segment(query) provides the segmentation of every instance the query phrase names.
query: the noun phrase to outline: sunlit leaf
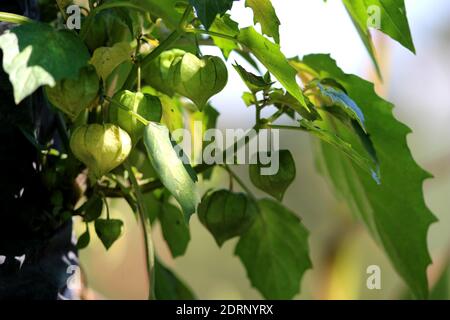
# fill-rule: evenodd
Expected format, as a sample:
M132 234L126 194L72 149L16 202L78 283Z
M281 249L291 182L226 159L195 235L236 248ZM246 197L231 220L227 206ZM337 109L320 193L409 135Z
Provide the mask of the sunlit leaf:
M278 18L274 8L270 0L246 0L245 5L246 7L250 7L253 11L254 17L254 23L261 23L261 28L263 33L273 38L277 44L280 42L280 37L279 30L280 22Z
M95 68L99 77L105 80L112 72L115 68L125 61L131 60L131 55L132 49L128 42L120 42L111 47L100 47L95 50L90 62Z
M275 77L284 87L289 93L299 101L301 105L308 109L308 106L300 88L296 81L296 70L291 66L286 58L280 50L280 46L271 42L263 36L256 32L254 28L248 27L249 28L242 29L238 37L239 41L249 49L257 58Z
M321 78L333 78L343 85L349 95L361 108L366 118L366 126L379 159L381 179L381 186L363 171L334 150L325 144L320 144L317 155L320 171L331 179L338 193L346 199L350 207L365 223L375 239L382 245L397 271L409 286L417 298L425 298L428 293L426 270L431 261L427 246L427 235L429 226L437 220L425 204L423 192L423 181L431 176L415 162L408 147L406 137L411 131L408 127L395 119L392 113L393 105L377 96L372 84L356 76L345 74L328 55L312 55L304 57L303 62L315 70ZM356 145L358 137L348 134L344 126L327 118L328 123L327 128L342 136L346 140Z
M148 155L153 167L164 185L170 192L182 207L187 221L191 214L195 212L199 199L196 184L197 177L193 175L193 171L189 164L183 162L173 147L168 127L154 123L150 123L145 129L144 134L144 143L146 147Z
M56 30L48 25L41 23L28 23L14 28L11 31L0 36L0 47L3 51L3 68L8 75L14 89L14 96L16 104L20 103L22 100L31 94L38 88L44 85L55 86L57 81L67 78L73 78L77 77L81 68L87 65L89 54L88 50L78 37L72 32L65 30Z

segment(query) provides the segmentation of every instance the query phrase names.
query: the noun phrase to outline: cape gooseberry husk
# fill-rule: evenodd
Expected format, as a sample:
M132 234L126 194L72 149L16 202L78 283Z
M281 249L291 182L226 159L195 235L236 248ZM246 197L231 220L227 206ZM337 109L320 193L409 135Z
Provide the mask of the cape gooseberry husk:
M174 89L169 81L169 74L170 68L175 59L182 57L187 53L180 49L172 49L163 52L160 56L152 61L149 66L144 69L142 73L144 81L158 91L172 97L175 93Z
M145 93L127 91L129 90L123 90L114 95L113 99L125 107L143 117L144 119L155 122L160 122L162 115L162 106L159 98ZM134 145L139 141L143 134L145 126L143 123L136 119L136 117L130 114L113 103L109 106L109 120L127 132L131 138Z
M258 213L257 203L253 200L243 193L234 193L228 190L219 190L217 191L210 191L205 194L199 206L197 211L200 222L211 232L220 247L228 240L244 233L250 227Z
M54 87L46 87L47 96L50 102L57 108L63 112L73 121L78 117L80 113L91 106L97 99L99 88L99 79L94 69L90 67L82 68L76 79L65 79L57 82Z
M170 82L177 93L192 100L201 111L211 97L223 90L227 83L228 79L228 72L225 64L220 58L213 56L204 56L201 59L191 53L187 53L181 57L175 58L171 66L169 76Z
M84 163L89 168L89 174L98 179L118 166L128 157L132 147L131 139L127 132L115 125L111 124L91 124L78 127L73 133L71 137L70 144L71 149L77 159Z
M85 43L92 53L99 47L112 47L116 43L123 41L131 41L133 37L128 26L121 18L117 12L109 10L103 10L94 16L91 26L86 34Z

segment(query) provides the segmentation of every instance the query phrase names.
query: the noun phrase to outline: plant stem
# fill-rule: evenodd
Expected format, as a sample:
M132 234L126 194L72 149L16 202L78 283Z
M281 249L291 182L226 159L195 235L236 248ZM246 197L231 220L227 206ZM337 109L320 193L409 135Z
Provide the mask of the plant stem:
M144 58L141 62L141 68L145 68L164 51L168 49L173 43L177 41L180 36L182 35L179 30L176 30L170 34L164 41ZM132 90L136 82L136 74L139 67L135 64L130 72L128 77L123 86L123 90L124 89Z
M145 193L149 192L165 187L160 180L156 180L149 182L140 186L141 193ZM111 188L99 186L99 189L106 195L111 198L119 198L123 197L123 192L118 188ZM195 167L194 166L194 171L198 174L202 173L206 171L211 168L215 167L218 164L201 164ZM222 153L225 160L227 154L230 150L234 150L243 140L245 145L247 142L245 135ZM255 126L250 130L255 130L257 126Z
M107 201L106 197L103 197L103 201L105 205L106 208L107 220L110 220L110 214L109 205Z
M137 209L142 230L144 239L145 252L146 262L146 267L148 276L149 284L148 300L155 299L155 275L154 271L155 265L155 256L154 249L151 232L151 225L148 218L147 211L141 189L131 167L130 163L127 160L125 163L125 167L129 173L130 181L136 197L138 206L138 209Z
M142 81L141 72L141 62L139 58L140 48L141 50L141 44L142 34L140 34L137 38L137 44L135 54L135 62L137 69L137 92L141 92L141 85Z
M273 115L266 119L267 123L270 124L271 124L284 114L284 108L280 108L280 109L273 114Z
M198 29L189 27L184 29L184 31L188 33L193 33L197 34L208 35L212 37L216 37L232 41L237 43L239 42L237 38L234 36L232 36L216 32L200 29Z
M242 188L252 199L256 201L256 198L251 191L245 184L232 170L228 164L221 165L230 175Z
M125 111L129 114L134 117L139 121L146 126L151 122L149 121L140 115L133 111L129 109L125 106L119 102L107 96L104 96L104 99L117 107Z
M160 43L158 47L157 47L144 58L140 62L140 66L144 69L149 66L151 62L155 59L163 52L168 49L185 33L186 25L187 21L192 10L192 6L188 6L183 15L176 30L171 33L164 41ZM138 67L135 63L132 69L129 74L123 86L123 90L124 89L132 90L136 82L136 75Z
M70 145L70 140L65 122L63 116L60 112L57 112L56 116L56 120L57 130L60 136L62 142L65 149L66 153L70 153L71 152Z
M141 81L142 83L141 76L141 67L139 63L137 66L137 92L141 92Z
M273 129L290 130L306 131L307 132L308 130L302 127L289 126L285 125L277 125L269 124L264 127L267 127Z
M146 12L146 10L137 5L135 5L131 3L128 1L117 1L115 2L108 2L96 7L94 10L96 10L96 13L98 13L104 10L112 8L120 8L120 7L124 8L128 8L133 9L139 11Z
M0 12L0 21L8 22L10 23L21 24L30 23L34 21L35 20L29 19L30 18L24 16L6 12Z

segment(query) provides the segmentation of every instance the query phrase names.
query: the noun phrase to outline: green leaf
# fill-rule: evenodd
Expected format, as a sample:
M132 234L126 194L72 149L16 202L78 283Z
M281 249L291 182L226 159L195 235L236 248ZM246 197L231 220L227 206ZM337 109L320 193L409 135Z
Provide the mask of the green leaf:
M430 299L433 300L449 300L450 298L450 265L448 261L443 271L437 281L434 285L430 293Z
M164 203L161 207L158 216L161 226L164 238L166 240L172 254L173 258L180 256L184 254L187 248L190 238L189 228L183 216L183 213L175 206L169 203Z
M163 110L161 123L167 126L170 132L174 132L176 130L184 127L183 112L182 107L181 109L181 104L178 98L171 98L167 96L163 95L160 98Z
M200 222L209 230L214 237L218 245L222 246L224 242L237 236L244 234L252 224L258 212L257 204L243 193L234 193L227 190L220 190L215 192L208 192L203 198L198 208L198 214Z
M85 248L89 245L90 241L90 234L88 228L78 239L76 246L78 250L84 249Z
M363 170L367 173L378 183L380 183L380 179L378 169L372 159L365 155L354 147L354 145L326 128L319 126L318 122L313 123L302 119L300 122L301 126L309 132L317 137L322 141L332 146L343 153L348 157L357 165ZM320 124L324 124L321 121Z
M264 198L257 203L260 211L249 230L241 236L235 251L245 266L249 278L253 286L260 291L265 299L292 299L300 290L300 283L304 273L312 266L309 256L308 237L308 232L295 214L284 207L280 203Z
M68 78L73 78L77 77L81 68L87 65L89 54L88 50L78 37L72 32L65 30L58 31L47 25L42 23L28 23L14 28L11 31L0 36L0 47L3 51L3 69L9 74L9 78L14 88L14 98L17 105L25 98L30 95L38 88L44 85L55 86L57 81Z
M302 92L296 81L296 70L291 66L286 58L280 50L280 46L271 42L263 36L257 33L253 27L247 27L249 28L242 29L238 37L239 42L246 46L257 58L275 77L291 95L297 99L303 107L309 109Z
M369 55L376 70L377 74L380 79L382 78L381 70L376 57L376 52L372 38L371 34L366 27L367 26L360 26L357 20L355 15L349 10L349 7L347 7L347 12L348 12L353 23L366 49Z
M163 52L147 66L142 70L143 78L147 84L158 91L171 97L175 94L173 86L169 81L169 71L171 66L175 59L183 57L187 53L183 50L177 49L171 49Z
M145 129L144 134L144 142L151 163L157 173L163 184L179 203L183 209L185 216L187 222L191 214L195 212L199 199L197 192L197 187L195 183L198 177L192 175L193 171L189 164L183 163L175 150L174 150L169 131L166 126L154 123L150 123Z
M339 108L352 119L358 122L358 123L367 134L364 122L365 122L365 118L363 113L359 106L344 92L327 85L322 84L319 82L317 82L316 85L322 95L327 98L331 100L331 105L337 106Z
M155 293L156 299L161 300L194 300L196 299L190 288L184 283L170 270L161 263L159 259L155 258Z
M199 159L206 147L214 141L203 141L203 139L207 130L216 128L217 120L220 114L211 104L207 104L202 111L195 111L191 113L190 118L190 127L192 134L192 142L193 150L191 151L193 155L193 159ZM202 173L202 177L207 180L211 178L214 167L210 168ZM197 121L200 121L202 124L200 131L195 125Z
M368 26L375 27L392 38L397 41L405 47L415 53L415 49L408 22L404 0L342 0L353 21L364 43L375 63L377 65L374 56L373 44ZM377 23L381 24L378 26L373 26Z
M296 175L296 171L295 162L289 150L278 150L279 164L279 169L277 173L273 175L262 175L260 170L266 166L260 163L250 165L249 170L250 178L253 184L259 189L271 195L281 202L287 189L294 180Z
M96 49L89 63L94 66L100 78L106 80L108 76L112 73L114 69L122 63L128 60L131 60L131 56L132 48L128 42L120 42L111 47L101 47Z
M249 92L244 92L242 96L242 99L247 107L249 107L255 104L256 102L253 94Z
M238 23L231 19L230 14L226 14L221 17L217 17L214 22L209 29L210 31L215 32L233 37L236 37L239 33L239 27ZM233 50L238 49L238 44L234 41L230 40L219 37L212 36L211 38L213 39L215 45L221 49L223 54L226 59L228 59L230 54Z
M235 63L233 66L240 76L241 78L249 89L254 93L269 89L273 83L271 82L267 82L263 77L259 76L256 75L246 70L241 66L239 64Z
M177 10L177 3L187 3L187 0L131 0L130 2L144 9L151 14L163 19L164 23L169 27L176 27L181 19L183 14Z
M280 42L280 37L279 30L280 22L278 18L274 8L270 0L246 0L245 5L246 7L250 7L253 11L254 15L254 24L259 23L261 24L262 32L267 35L273 38L277 44Z
M190 3L196 10L197 15L206 29L209 29L215 19L217 15L223 15L227 11L231 9L234 1L237 0L189 0Z
M305 100L309 108L309 110L299 103L299 101L290 94L281 89L276 88L272 90L269 94L269 104L272 104L279 108L287 107L296 112L304 118L312 121L321 118L315 107L309 100L306 96Z
M123 223L121 220L113 219L99 219L95 221L95 229L96 233L106 249L108 250L119 237L121 236L123 227Z
M184 127L183 112L181 103L178 97L170 98L169 96L160 93L150 87L144 87L141 92L145 93L158 96L161 102L162 108L162 116L161 123L167 126L171 133L176 130Z
M154 192L150 192L143 194L145 209L146 207L146 212L151 224L153 224L156 219L159 215L161 211L162 205L161 201L159 199L154 193L159 191L158 190Z
M103 201L101 197L97 195L94 195L87 201L84 210L83 220L86 222L91 222L97 219L101 216L103 208Z
M425 204L423 192L423 181L431 176L415 162L408 147L406 137L411 131L408 127L395 119L392 113L393 105L377 96L372 84L356 76L345 74L328 55L310 55L303 58L304 63L315 70L323 78L333 78L343 85L349 96L360 106L366 117L366 126L379 159L381 178L381 186L376 183L364 172L325 144L320 144L317 154L321 173L330 177L336 189L348 202L351 208L365 223L375 239L382 245L397 271L409 286L417 298L425 298L428 293L426 270L431 261L427 246L427 234L429 227L436 219ZM344 126L329 119L328 127L333 129L338 134L346 133ZM355 143L357 137L346 134L345 139Z

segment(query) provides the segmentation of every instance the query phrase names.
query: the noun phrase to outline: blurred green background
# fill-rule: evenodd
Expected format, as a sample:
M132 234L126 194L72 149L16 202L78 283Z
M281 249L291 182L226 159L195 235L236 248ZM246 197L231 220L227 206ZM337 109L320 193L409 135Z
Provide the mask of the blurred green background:
M430 283L435 283L450 255L450 93L450 4L449 0L405 1L417 52L416 56L377 32L375 37L384 77L384 83L377 81L369 58L340 1L272 0L281 21L281 47L288 57L313 53L331 53L345 72L357 74L376 83L378 93L396 104L395 115L414 130L407 140L416 160L436 177L425 182L424 189L427 203L440 221L432 226L428 237L434 263L429 269ZM371 239L362 224L353 219L345 203L335 197L329 184L316 172L311 152L310 137L297 132L281 132L281 147L290 149L297 162L297 178L286 194L284 204L299 215L310 232L311 257L315 268L306 272L298 299L395 299L404 297L406 289L383 253ZM200 299L261 299L259 293L251 287L241 263L232 253L236 240L229 241L220 249L194 214L190 222L191 240L186 255L173 260L162 237L159 226L154 227L154 239L159 257L187 282ZM111 201L112 216L125 220L125 235L107 252L95 236L88 249L81 251L81 262L88 286L98 293L97 298L116 299L146 299L147 285L141 232L131 211L123 201ZM240 97L245 87L231 66L236 56L232 56L229 61L230 80L226 89L212 100L212 104L220 111L219 128L251 128L255 110L246 108ZM380 265L382 290L370 290L366 288L367 268L371 265ZM233 7L232 16L243 27L252 24L252 13L239 1ZM228 177L217 169L212 181L202 184L203 191L212 185L227 187ZM246 166L232 167L244 180L249 181ZM219 55L219 50L205 48L205 53ZM257 195L264 195L253 188Z

